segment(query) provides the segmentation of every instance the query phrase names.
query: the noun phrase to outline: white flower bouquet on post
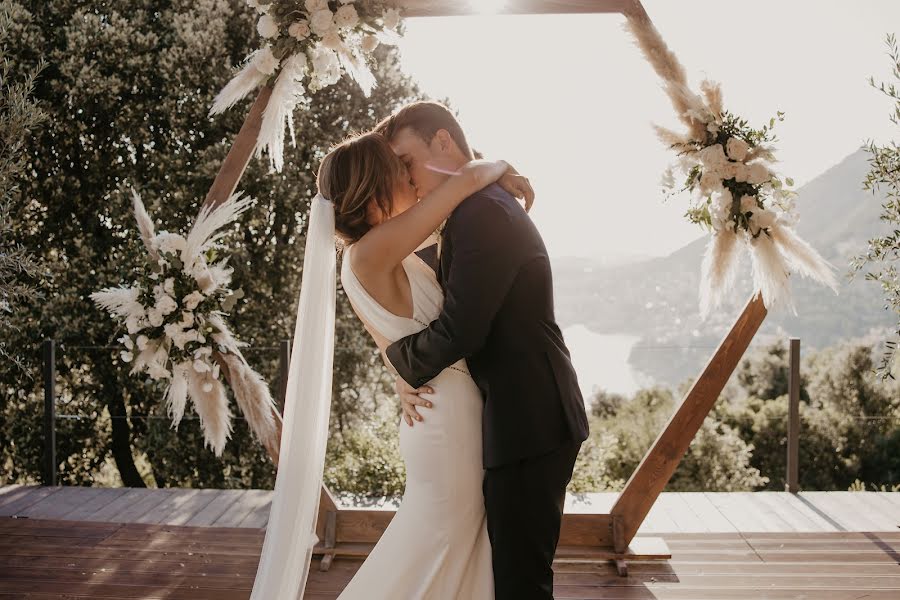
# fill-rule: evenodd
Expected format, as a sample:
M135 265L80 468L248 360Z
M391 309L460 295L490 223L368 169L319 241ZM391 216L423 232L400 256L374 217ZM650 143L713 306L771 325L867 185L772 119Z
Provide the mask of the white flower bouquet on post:
M282 170L285 128L294 142L293 111L309 91L314 92L338 82L345 72L357 83L367 97L377 82L369 66L374 50L382 43L394 43L398 38L396 30L400 23L400 11L379 0L246 0L260 14L256 29L264 42L263 46L249 55L241 69L216 97L209 115L221 114L263 84L273 85L272 94L265 109L257 143L256 156L268 151L271 169L278 171Z
M127 333L118 340L123 344L122 360L132 365L131 374L146 373L152 380L165 380L170 383L165 394L167 411L176 428L182 419L189 397L199 418L206 442L219 457L231 432L231 413L222 378L230 384L236 400L251 429L273 457L277 458L279 445L277 422L280 418L266 383L247 363L239 348L245 345L234 338L225 319L243 295L241 290L230 290L232 270L227 267L227 258L216 262L217 241L224 226L232 222L251 205L252 199L236 194L216 207L204 206L188 236L162 231L157 233L139 195L133 192L133 206L141 238L147 251L147 267L131 285L105 289L91 294L92 301L123 323Z
M738 254L743 244L750 252L754 286L761 293L765 307L786 306L794 310L788 278L792 271L827 285L837 292L838 286L833 267L795 232L798 217L794 204L793 180L779 177L773 170L775 137L772 133L776 118L760 129L754 129L744 120L725 110L720 85L707 81L701 84L702 96L689 89L685 70L648 19L628 19L627 27L644 55L663 80L665 90L686 130L682 133L656 126L659 138L678 154L678 162L663 174L662 185L671 192L691 191L691 205L686 214L689 220L707 228L711 234L701 268L700 311L703 319L720 304L734 280ZM674 169L681 172L683 184L677 187Z

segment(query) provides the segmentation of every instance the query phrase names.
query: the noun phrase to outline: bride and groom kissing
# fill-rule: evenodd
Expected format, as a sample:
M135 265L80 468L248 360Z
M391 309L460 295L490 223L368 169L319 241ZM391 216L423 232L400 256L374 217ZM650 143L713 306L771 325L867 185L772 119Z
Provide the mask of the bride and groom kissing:
M406 489L398 512L369 556L339 599L533 600L553 598L553 562L560 531L566 489L579 449L589 433L584 403L561 331L555 320L550 262L541 236L516 197L524 199L528 209L534 197L530 184L504 162L476 161L461 126L446 107L429 101L406 105L370 132L338 144L322 161L318 178L319 192L334 203L336 234L344 248L340 280L355 312L374 339L396 379L405 422L400 424L400 447L407 473Z
M327 423L333 338L335 258L334 239L343 248L340 281L353 309L381 351L387 368L394 374L403 412L398 439L407 477L402 503L373 550L340 595L338 600L541 600L553 598L553 561L559 539L566 488L588 426L582 395L554 311L550 262L542 238L526 212L535 198L529 182L503 161L476 160L461 127L448 108L434 102L417 102L404 107L369 132L338 143L322 160L318 175L319 192L310 214L297 327L318 327L306 349L305 378L294 378L294 357L287 385L306 393L320 381L317 394L325 408L312 418L296 415L311 403L302 398L287 406L281 455L297 462L281 461L253 599L282 600L301 596L311 547L305 545L309 530L298 525L315 523L310 501L324 460L324 436L319 451L291 426L317 419ZM305 301L304 294L321 298Z

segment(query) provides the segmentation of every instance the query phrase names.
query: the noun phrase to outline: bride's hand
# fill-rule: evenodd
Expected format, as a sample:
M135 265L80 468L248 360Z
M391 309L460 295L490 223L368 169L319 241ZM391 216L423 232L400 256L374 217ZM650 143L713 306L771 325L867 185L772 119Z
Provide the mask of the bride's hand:
M520 174L510 165L507 171L497 182L503 189L518 199L524 201L526 212L530 211L535 199L535 193L528 179Z
M504 161L472 160L462 168L460 174L469 177L476 189L481 189L492 183L497 183L506 191L518 199L524 200L526 212L532 207L535 197L534 191L528 179L520 174L510 165Z

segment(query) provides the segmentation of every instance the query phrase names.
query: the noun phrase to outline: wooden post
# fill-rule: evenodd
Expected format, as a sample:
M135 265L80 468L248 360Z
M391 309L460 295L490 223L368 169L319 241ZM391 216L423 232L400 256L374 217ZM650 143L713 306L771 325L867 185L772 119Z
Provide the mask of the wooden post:
M272 91L272 87L262 87L232 145L204 201L204 206L216 206L227 200L236 188L256 147L263 115Z
M767 314L761 295L754 294L731 330L724 339L700 376L695 382L629 480L614 506L611 515L622 518L622 533L615 545L622 548L631 542L644 519L676 469L692 441Z
M496 9L487 11L477 9L483 0L471 0L467 2L462 0L400 0L403 17L471 16L484 13L495 14L577 14L622 13L633 0L508 0L504 3L497 5Z
M55 411L55 380L56 376L55 361L55 340L47 339L43 341L43 367L44 401L43 429L44 437L44 472L43 479L44 485L57 486L56 436L55 427L56 416Z
M787 449L786 491L795 494L799 492L799 438L800 418L799 413L800 391L800 340L796 338L790 338L789 366L789 393Z

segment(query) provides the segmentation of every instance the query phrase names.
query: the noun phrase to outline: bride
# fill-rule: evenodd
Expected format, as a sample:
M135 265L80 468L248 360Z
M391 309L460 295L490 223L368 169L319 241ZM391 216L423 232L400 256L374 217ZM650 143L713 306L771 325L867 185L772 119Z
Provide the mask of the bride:
M503 161L471 161L420 201L406 168L381 134L374 132L353 137L335 147L322 161L318 176L319 193L311 210L300 303L286 400L280 462L265 543L253 590L252 599L285 600L302 597L313 543L296 543L310 535L317 511L331 390L334 310L334 236L344 248L340 280L356 313L382 352L393 342L423 329L440 314L444 298L433 269L414 252L435 241L434 232L464 199L495 181L515 197L532 197L530 185ZM376 546L339 598L343 600L450 599L493 599L493 577L482 487L482 397L462 359L430 381L434 403L428 423L400 429L400 447L407 471L406 489L398 511Z

